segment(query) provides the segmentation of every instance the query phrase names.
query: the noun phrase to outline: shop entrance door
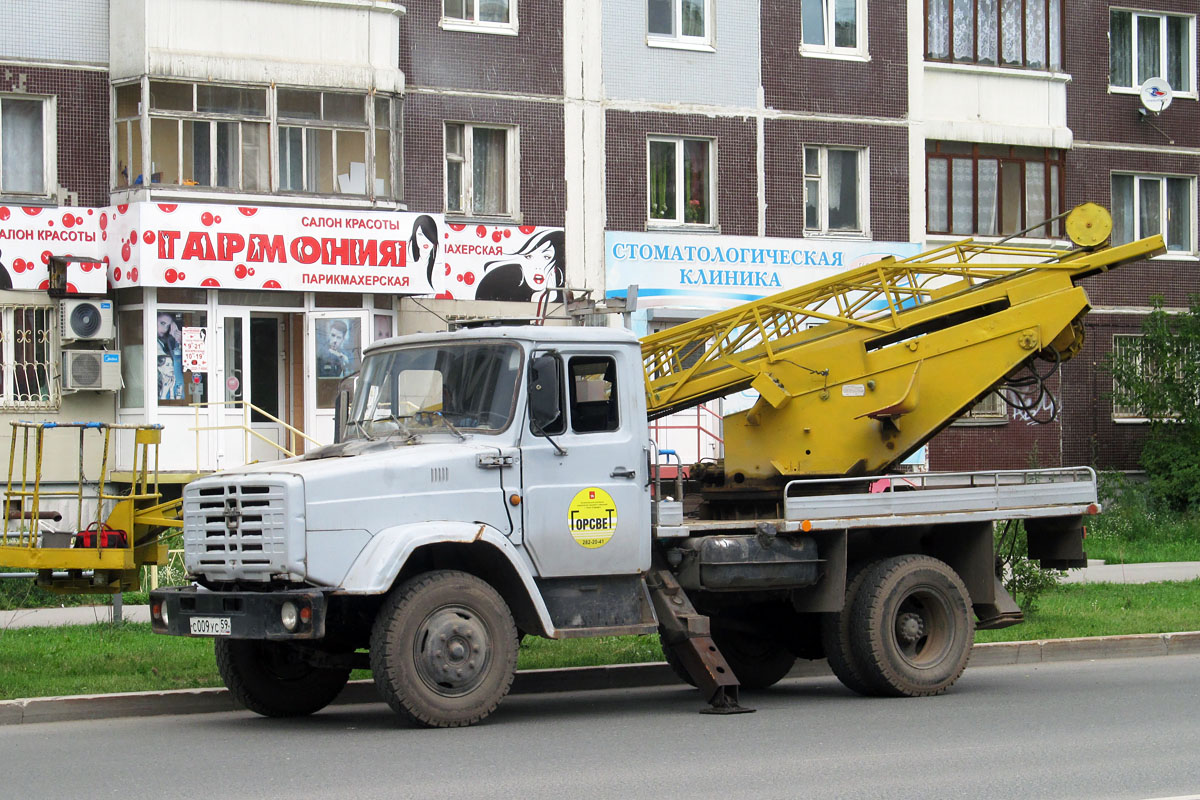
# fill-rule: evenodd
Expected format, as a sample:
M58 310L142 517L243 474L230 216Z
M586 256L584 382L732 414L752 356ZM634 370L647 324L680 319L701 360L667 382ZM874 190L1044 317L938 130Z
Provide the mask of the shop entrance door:
M248 357L249 365L249 400L253 407L250 413L250 429L257 435L251 437L250 455L252 461L277 460L287 456L279 447L288 447L288 437L284 428L277 420L287 421L289 408L286 376L287 372L286 321L282 315L250 313L249 325Z

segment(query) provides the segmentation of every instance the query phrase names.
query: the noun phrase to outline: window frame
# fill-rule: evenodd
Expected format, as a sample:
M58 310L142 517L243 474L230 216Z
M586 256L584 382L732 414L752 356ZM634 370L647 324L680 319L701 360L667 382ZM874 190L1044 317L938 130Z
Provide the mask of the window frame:
M803 1L799 13L799 53L803 56L860 60L870 60L868 41L868 33L869 27L867 23L868 5L867 0L855 0L855 9L856 45L852 47L834 45L836 37L836 15L830 12L836 10L836 0L815 0L821 4L823 20L823 33L826 44L821 45L807 43L804 38Z
M647 229L655 228L703 230L719 230L717 198L718 161L717 154L717 139L713 137L651 133L646 135L646 204L645 208ZM708 185L706 189L706 199L710 213L710 220L702 223L686 221L686 176L683 168L684 144L689 141L706 143L708 150ZM651 200L652 177L651 172L651 145L655 142L673 144L675 149L675 174L677 209L675 219L652 217Z
M441 0L441 15L439 21L439 25L443 30L474 33L515 36L519 34L518 13L518 0L505 0L508 4L508 22L501 23L479 20L479 4L484 0L461 0L464 8L470 7L472 11L471 18L451 16L447 14L446 7L447 0Z
M463 120L444 120L443 125L443 212L449 217L464 219L519 221L521 217L519 202L520 193L519 188L519 126L485 122L471 122ZM506 211L496 214L477 213L473 209L474 202L473 133L476 128L506 131L506 160L505 199ZM460 189L461 209L450 209L450 171L447 165L453 160L462 164ZM449 148L449 130L451 126L462 126L462 154L452 159Z
M870 238L869 208L870 204L869 159L869 148L844 145L823 145L807 143L801 146L803 179L802 217L805 236L813 236L833 238ZM857 174L856 196L859 227L853 230L829 229L829 185L828 157L830 151L853 152L857 155ZM807 218L807 204L809 183L812 179L819 182L818 227L809 228ZM818 150L819 163L816 174L809 173L808 150Z
M1028 227L1026 164L1041 163L1046 167L1043 198L1046 220L1056 215L1065 208L1066 192L1066 151L1053 148L1027 148L1023 146L936 140L926 140L925 165L926 204L925 225L927 236L944 236L1005 237L1013 234L1004 232L1002 223L1003 203L1003 164L1016 163L1020 165L1019 223L1016 232ZM954 231L953 164L954 160L970 160L972 181L972 219L970 232ZM979 231L979 161L997 161L996 200L996 233L983 233ZM933 160L944 160L946 164L946 230L935 229L930 225L933 199L930 176L930 165ZM1040 234L1035 230L1021 234L1021 238L1053 240L1064 238L1063 220L1058 220L1049 224L1050 230ZM1018 149L1037 149L1042 151L1043 159L1026 158L1016 153ZM949 151L940 152L943 145L972 148L970 154ZM981 148L997 148L1008 147L1008 155L981 152ZM1057 167L1057 197L1053 196L1054 180L1052 167Z
M981 61L979 55L979 0L944 0L947 11L948 40L946 57L935 56L931 51L930 19L935 0L926 0L924 6L923 31L923 51L924 61L930 63L978 66L988 68L1011 69L1049 72L1059 74L1067 73L1064 40L1065 16L1064 0L1016 0L1020 5L1021 39L1020 45L1021 64L1005 63L1003 59L1004 45L1003 32L1004 0L995 0L996 54L994 62ZM1045 63L1041 66L1029 66L1027 25L1029 20L1028 7L1031 2L1043 2L1046 33ZM955 37L955 6L961 3L971 6L972 58L956 58L954 45ZM1053 9L1057 8L1057 42L1053 42L1054 18ZM1053 53L1057 45L1057 63Z
M41 114L42 186L40 191L27 192L23 191L9 191L4 188L4 180L2 159L0 159L0 197L23 199L35 198L48 200L54 196L57 182L57 96L53 95L25 94L12 92L0 92L0 152L2 152L4 131L2 102L6 100L41 102Z
M703 12L704 32L702 36L689 36L683 34L683 0L667 0L671 5L673 34L650 32L649 4L651 0L645 0L646 18L645 30L647 46L652 47L682 49L715 52L715 15L714 0L701 0Z
M1168 37L1166 33L1168 18L1182 19L1187 22L1188 62L1185 69L1190 81L1190 86L1186 91L1172 85L1173 96L1194 99L1200 98L1197 87L1197 49L1196 36L1197 14L1179 14L1160 11L1153 11L1121 6L1114 6L1109 9L1108 41L1110 52L1110 64L1107 85L1110 93L1123 94L1139 94L1141 85L1153 75L1142 79L1139 74L1138 41L1139 18L1157 17L1159 25L1159 40L1162 44L1160 55L1159 71L1164 79L1168 71ZM1130 14L1130 66L1131 86L1112 83L1112 58L1114 47L1112 32L1112 17L1118 13Z
M1132 179L1131 207L1132 217L1131 242L1152 235L1156 232L1142 232L1141 227L1140 202L1142 182L1153 180L1160 184L1159 195L1163 221L1163 230L1157 232L1162 234L1168 247L1167 252L1154 257L1155 259L1186 258L1195 258L1197 254L1197 217L1196 212L1197 190L1197 180L1195 175L1163 173L1147 173L1117 170L1110 172L1110 203L1114 219L1114 231L1116 227L1115 221L1118 211L1115 205L1117 201L1114 184L1116 177L1127 177ZM1182 249L1170 249L1171 241L1167 238L1168 232L1166 218L1169 211L1168 178L1186 181L1189 195L1184 204L1190 215L1187 227L1187 233L1189 240Z
M0 303L0 394L0 411L10 412L34 410L54 411L60 409L62 396L61 379L62 349L58 338L59 316L57 303ZM47 395L35 400L29 395L24 399L18 399L16 392L18 366L16 362L17 347L25 342L18 341L17 314L31 312L35 318L41 313L43 321L45 334L41 341L30 342L36 351L39 345L44 349L44 359L23 363L26 369L32 367L36 373L43 372L46 379Z

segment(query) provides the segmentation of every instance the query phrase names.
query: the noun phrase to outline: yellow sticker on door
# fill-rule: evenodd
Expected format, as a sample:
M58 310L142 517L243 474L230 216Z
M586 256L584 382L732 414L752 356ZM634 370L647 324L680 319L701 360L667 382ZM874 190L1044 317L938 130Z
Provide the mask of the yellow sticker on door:
M612 497L601 488L590 487L577 492L569 506L569 527L572 535L577 543L584 547L593 549L601 547L611 539L617 527L617 507Z

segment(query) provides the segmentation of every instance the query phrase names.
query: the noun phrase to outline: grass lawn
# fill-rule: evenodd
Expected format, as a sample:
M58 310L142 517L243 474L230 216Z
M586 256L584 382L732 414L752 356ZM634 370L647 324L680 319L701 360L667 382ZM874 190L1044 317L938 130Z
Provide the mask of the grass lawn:
M173 689L220 686L210 640L151 635L148 624L107 624L61 628L24 628L0 632L0 699L42 696ZM977 641L1005 641L1124 634L1200 630L1200 580L1187 582L1134 585L1089 584L1060 586L1043 594L1025 624L997 631L979 632ZM662 659L656 635L551 641L529 636L521 647L518 669L648 662ZM363 671L354 677L369 677Z

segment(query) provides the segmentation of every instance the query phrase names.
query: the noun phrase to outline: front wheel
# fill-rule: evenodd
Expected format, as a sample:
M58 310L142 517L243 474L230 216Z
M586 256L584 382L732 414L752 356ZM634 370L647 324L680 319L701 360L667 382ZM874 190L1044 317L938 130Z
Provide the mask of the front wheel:
M300 646L285 642L233 639L216 639L215 654L219 673L234 698L249 710L267 717L292 717L312 714L331 703L346 685L350 674L350 669L314 667L306 660Z
M370 659L375 682L382 697L398 714L423 727L464 727L480 721L494 711L508 691L514 678L518 652L517 631L510 611L503 599L490 585L475 576L458 571L442 570L418 575L393 591L380 610L372 629Z
M881 560L866 570L854 601L850 631L853 656L871 693L888 696L918 696L939 694L949 688L965 669L973 643L974 619L968 593L962 581L950 566L935 558L919 555L908 555Z

